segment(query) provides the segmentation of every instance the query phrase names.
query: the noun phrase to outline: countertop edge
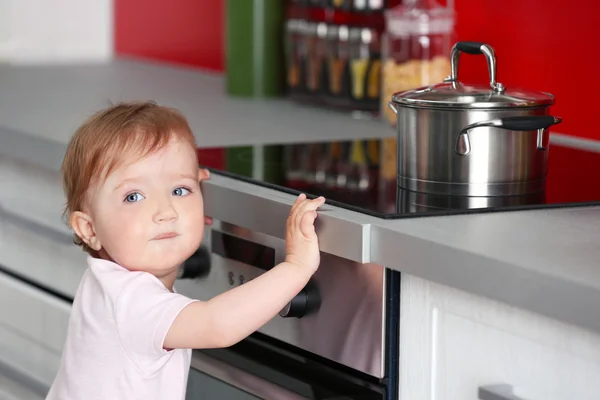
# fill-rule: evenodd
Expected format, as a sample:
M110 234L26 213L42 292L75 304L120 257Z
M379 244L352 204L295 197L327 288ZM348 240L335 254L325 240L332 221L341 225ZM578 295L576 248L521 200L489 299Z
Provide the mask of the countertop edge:
M530 269L508 262L477 253L431 241L426 239L375 225L371 227L371 261L392 269L484 297L502 302L518 308L528 310L563 322L579 326L600 333L600 291L595 288Z

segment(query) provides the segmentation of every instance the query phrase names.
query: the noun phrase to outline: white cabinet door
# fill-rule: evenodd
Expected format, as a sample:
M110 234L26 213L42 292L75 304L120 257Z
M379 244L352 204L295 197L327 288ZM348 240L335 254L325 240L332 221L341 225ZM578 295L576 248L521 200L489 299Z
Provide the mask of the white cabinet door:
M61 213L64 202L58 174L53 172L0 157L0 265L12 271L68 296L73 297L86 267L86 253L72 243L72 234L61 219Z
M508 384L516 398L531 400L583 400L600 398L600 334L592 332L497 302L403 274L401 288L400 353L401 367L399 387L401 400L419 399L468 400L479 398L478 391L482 386Z
M0 266L4 272L0 272L0 363L38 383L42 387L49 387L57 371L67 331L71 306L69 302L24 282L29 280L66 296L73 296L86 267L85 254L73 244L68 229L61 227L60 212L62 198L56 177L49 172L10 162L0 156Z
M11 368L47 387L51 385L57 371L68 328L68 323L71 306L68 302L61 300L20 281L0 272L0 361Z
M73 298L83 275L87 267L86 259L87 255L79 248L73 244L71 237L42 226L5 213L0 208L0 265L10 271L71 298Z

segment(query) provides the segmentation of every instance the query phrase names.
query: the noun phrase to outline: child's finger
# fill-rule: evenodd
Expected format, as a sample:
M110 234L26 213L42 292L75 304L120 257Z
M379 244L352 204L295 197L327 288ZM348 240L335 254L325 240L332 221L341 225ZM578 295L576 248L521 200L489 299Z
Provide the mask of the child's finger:
M303 193L301 193L297 198L292 206L291 210L290 211L290 215L292 215L296 214L300 210L303 203L306 199L306 195Z
M302 192L296 199L290 210L290 212L288 218L286 222L286 226L288 230L292 228L293 225L297 214L303 201L306 199L306 195Z
M302 218L305 213L314 211L323 204L326 200L322 197L311 200L307 200L302 203L299 207L298 213L295 218L294 222L298 228L301 224Z
M310 238L315 232L314 222L317 217L317 211L313 210L311 211L307 211L302 215L300 223L300 229L302 233L305 237Z
M307 210L307 206L310 204L310 200L304 199L301 204L298 205L298 208L293 218L293 223L295 228L298 229L300 228L301 221L303 217Z
M311 200L311 204L314 204L316 208L320 207L322 205L326 202L326 199L322 196L319 197L315 199Z
M303 212L315 210L317 209L325 203L325 199L324 197L320 197L315 199L309 200L307 200L300 206Z

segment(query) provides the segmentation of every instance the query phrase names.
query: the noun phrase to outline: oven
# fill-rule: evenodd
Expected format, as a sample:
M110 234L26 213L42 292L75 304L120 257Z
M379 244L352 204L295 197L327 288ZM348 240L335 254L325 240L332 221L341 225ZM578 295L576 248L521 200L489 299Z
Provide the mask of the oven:
M290 400L313 399L385 399L385 388L375 380L352 373L299 354L292 349L288 349L280 343L273 343L262 335L255 334L231 348L206 351L194 351L189 375L186 399L245 399L271 399Z
M398 274L378 265L360 263L322 252L320 268L303 290L274 318L248 338L227 349L194 350L188 384L187 399L395 399L395 365L385 354L397 354L388 350L397 346L396 324L385 324L391 313L398 312L390 299L397 298ZM207 230L204 244L183 266L176 285L177 291L192 298L207 300L259 276L283 260L285 256L285 243L283 239L254 231L222 221L215 220L211 229Z

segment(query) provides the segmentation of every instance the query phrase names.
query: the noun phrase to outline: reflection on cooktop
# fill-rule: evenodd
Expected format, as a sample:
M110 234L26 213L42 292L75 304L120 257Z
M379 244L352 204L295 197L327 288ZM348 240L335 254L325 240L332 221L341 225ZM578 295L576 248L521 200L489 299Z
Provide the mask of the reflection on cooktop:
M408 191L398 187L396 175L396 140L392 138L349 141L243 146L222 148L198 149L199 163L217 173L295 194L303 192L316 196L323 195L330 204L383 218L398 218L435 215L489 212L558 207L568 207L600 204L600 168L600 153L555 145L550 146L546 192L532 195L495 197L473 197L434 195Z

